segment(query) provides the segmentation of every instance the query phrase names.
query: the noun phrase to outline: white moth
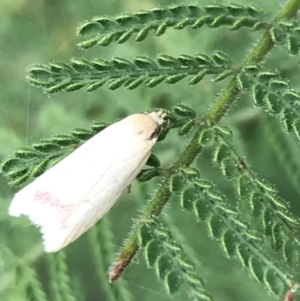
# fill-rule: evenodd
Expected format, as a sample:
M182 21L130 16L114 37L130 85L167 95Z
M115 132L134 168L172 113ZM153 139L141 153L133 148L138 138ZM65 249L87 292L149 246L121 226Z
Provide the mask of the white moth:
M15 195L9 209L9 214L15 216L26 215L32 223L40 227L43 234L45 252L54 252L59 250L75 240L93 225L111 208L122 193L131 183L141 170L149 157L161 131L165 115L162 110L156 112L131 115L124 119L109 126L86 142L68 156L47 171L17 193Z

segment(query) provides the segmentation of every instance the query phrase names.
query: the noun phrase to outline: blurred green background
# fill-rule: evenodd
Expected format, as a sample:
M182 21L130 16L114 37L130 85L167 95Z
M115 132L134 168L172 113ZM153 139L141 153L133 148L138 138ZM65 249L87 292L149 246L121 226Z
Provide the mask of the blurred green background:
M88 128L95 121L113 122L120 118L136 112L141 112L159 107L170 109L173 105L182 103L192 107L200 116L205 114L228 81L214 84L208 76L197 85L192 87L184 80L175 85L162 84L153 90L142 86L131 92L122 87L116 91L110 91L104 87L92 93L80 92L72 93L64 92L49 96L37 88L29 86L25 80L26 68L33 63L45 63L56 60L67 61L73 56L91 58L109 58L116 56L131 59L137 55L146 55L154 58L156 54L163 53L171 55L204 53L209 55L215 50L221 50L229 54L238 65L261 37L261 32L252 32L247 29L232 32L225 28L193 30L189 28L181 31L169 29L163 36L156 38L151 34L142 44L131 40L122 45L112 44L105 48L94 48L86 52L76 48L76 28L80 23L97 15L117 15L121 13L153 8L159 5L181 4L183 1L119 0L80 0L76 1L68 0L0 0L0 160L6 159L17 147L27 146L41 138L46 138L54 134L66 134L75 128ZM251 165L253 170L278 186L280 195L290 202L294 213L299 215L299 190L297 178L285 173L285 144L291 152L289 160L299 156L299 149L293 139L282 134L279 126L262 112L253 108L248 95L242 95L224 119L224 123L233 127L237 149ZM206 279L208 289L216 300L228 301L237 300L274 300L243 271L239 263L225 258L217 243L207 237L205 227L180 210L175 197L164 210L162 219L184 247L187 253L196 264L199 275ZM33 300L25 299L18 287L19 276L16 268L19 258L23 258L30 267L36 270L39 279L48 295L48 300L56 300L51 288L52 277L49 268L49 255L43 253L41 234L26 218L8 217L8 206L16 190L9 187L4 179L0 176L0 249L0 301ZM65 249L75 300L100 301L110 300L105 291L104 279L100 279L91 250L90 231ZM146 183L134 182L130 194L124 195L105 218L110 222L113 236L107 237L113 249L110 255L113 260L100 269L106 271L113 262L136 217L154 193L160 181L156 179ZM140 253L122 276L122 285L126 285L134 300L183 300L185 293L170 297L165 293L163 285L159 283L153 270L147 268ZM176 159L191 137L178 137L175 130L160 144L153 151L167 168ZM266 68L282 70L284 77L291 79L295 88L299 87L297 62L280 49L274 49L266 61ZM211 165L211 151L206 151L196 161L203 177L215 181L234 205L236 201L234 188L220 177L219 171ZM255 0L251 3L256 4L266 12L266 18L271 20L280 9L282 0L262 1ZM211 1L190 1L200 5L211 4ZM217 0L213 3L227 4L229 2ZM249 4L247 0L239 0L241 4ZM294 159L295 171L299 164ZM275 143L283 145L282 154L279 146ZM96 226L101 228L101 222Z

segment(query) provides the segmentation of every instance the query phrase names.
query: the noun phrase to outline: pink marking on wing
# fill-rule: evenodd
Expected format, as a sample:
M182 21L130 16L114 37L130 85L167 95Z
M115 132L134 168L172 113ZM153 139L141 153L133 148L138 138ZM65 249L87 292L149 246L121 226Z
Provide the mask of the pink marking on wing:
M49 203L47 204L51 207L59 207L61 208L65 206L63 205L62 205L60 200L51 195L49 191L43 191L45 192L37 191L36 191L34 199L43 203Z
M63 204L59 198L56 198L52 195L51 195L49 191L38 191L38 189L35 193L34 200L42 203L51 207L51 208L56 209L61 220L61 225L62 229L67 227L66 221L66 217L71 213L71 209L73 208L73 204Z

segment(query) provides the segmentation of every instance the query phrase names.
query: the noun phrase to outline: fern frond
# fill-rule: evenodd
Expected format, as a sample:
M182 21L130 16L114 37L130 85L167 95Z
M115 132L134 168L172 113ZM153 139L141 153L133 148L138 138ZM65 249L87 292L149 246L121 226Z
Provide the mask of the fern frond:
M48 256L50 263L51 278L52 290L54 294L56 301L77 301L74 295L71 283L71 279L68 273L67 256L64 250L59 251L59 252L51 254Z
M223 175L227 178L234 178L236 182L237 192L239 198L245 200L248 204L248 212L254 218L259 221L261 231L266 235L271 237L273 249L281 253L284 259L290 266L294 267L299 265L300 254L298 250L300 243L298 235L294 231L300 228L300 220L289 212L287 203L281 198L278 195L275 187L266 181L259 178L246 164L242 158L238 155L228 137L224 136L218 126L215 132L215 137L218 144L214 152L214 156L213 161L220 169Z
M231 60L228 56L221 52L216 52L211 57L201 54L195 56L181 55L177 58L166 55L161 55L157 57L157 62L145 56L141 56L137 57L131 62L123 58L115 58L110 61L98 59L91 61L81 58L72 58L70 64L55 62L48 65L39 65L33 66L29 69L27 79L33 85L38 86L43 88L45 92L52 94L61 91L73 92L85 88L86 91L91 92L107 84L108 89L113 90L117 89L123 86L130 90L135 89L143 83L148 87L152 88L163 82L170 84L175 84L189 75L189 84L194 85L201 81L205 75L215 75L214 80L221 81L234 73Z
M95 46L106 46L114 42L121 44L125 42L135 33L135 41L140 42L144 40L148 36L149 32L153 31L155 36L160 36L165 33L168 28L172 28L180 30L190 25L194 29L200 28L204 25L214 28L222 26L227 26L231 30L237 30L243 27L247 27L256 30L267 28L268 24L263 21L263 15L260 9L254 6L245 6L232 4L230 5L222 5L215 4L202 7L194 5L180 5L169 7L165 7L155 8L149 11L143 11L128 15L123 15L111 18L103 17L96 17L89 21L85 22L79 27L77 31L79 35L86 39L82 42L78 43L79 47L85 49Z
M144 221L144 224L140 227L139 237L140 245L144 247L144 255L148 266L154 268L158 277L164 283L169 295L178 292L182 283L186 286L189 296L191 300L208 301L212 300L210 296L205 290L203 280L196 274L194 265L191 262L186 256L182 248L173 238L168 230L163 227L157 219L152 218Z
M241 219L236 211L229 207L225 201L225 196L218 192L211 182L199 178L191 182L180 194L180 203L182 208L195 214L198 220L206 223L210 236L219 241L224 252L228 258L238 258L243 266L248 269L249 274L256 280L263 285L272 293L276 295L282 294L283 286L290 283L290 281L285 272L280 269L274 261L263 254L260 246L262 242L262 237L256 233L249 230L249 226Z
M133 299L129 291L125 282L121 279L113 285L109 284L107 280L107 270L109 266L113 259L113 256L115 252L113 241L114 241L114 237L113 233L111 229L111 224L110 220L106 216L94 226L89 231L91 242L91 249L93 253L93 257L95 262L95 268L100 281L104 289L106 294L109 301L117 301L121 300L128 301Z
M45 170L57 162L70 153L88 139L105 128L108 125L104 123L97 123L93 125L91 130L79 129L74 129L70 135L55 135L48 139L43 139L29 147L17 149L14 153L14 158L10 158L3 162L1 168L1 173L7 178L8 182L11 186L19 186L29 179L37 177L46 171Z

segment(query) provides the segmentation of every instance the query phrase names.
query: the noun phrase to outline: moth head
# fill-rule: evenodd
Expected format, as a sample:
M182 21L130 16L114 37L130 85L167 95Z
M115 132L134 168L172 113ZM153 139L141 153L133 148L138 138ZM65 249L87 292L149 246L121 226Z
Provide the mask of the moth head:
M158 125L162 125L164 122L164 118L166 117L166 113L161 109L155 112L148 113L157 123Z
M154 112L148 113L148 112L141 114L135 114L128 117L134 129L135 134L140 138L144 140L152 140L156 141L158 137L162 130L162 125L163 125L166 114L163 110L159 110Z

